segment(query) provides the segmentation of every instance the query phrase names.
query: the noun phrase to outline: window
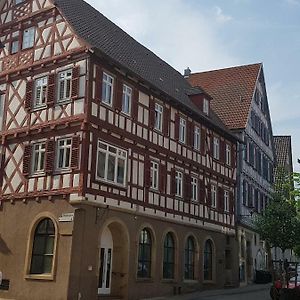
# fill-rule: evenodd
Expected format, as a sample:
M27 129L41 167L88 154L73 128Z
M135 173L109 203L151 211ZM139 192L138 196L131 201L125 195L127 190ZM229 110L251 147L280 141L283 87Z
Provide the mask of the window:
M123 87L122 105L122 112L127 113L125 114L130 114L131 110L132 94L132 88L124 84Z
M195 248L194 239L191 237L190 236L187 240L185 247L184 265L185 267L184 274L184 278L190 280L194 280L194 270L195 252Z
M23 0L15 0L15 4L20 4L21 3L25 1Z
M227 161L225 161L227 165L231 165L231 146L227 144L226 143L225 156L225 160Z
M245 179L243 182L243 204L246 206L248 206L249 200L248 187L248 183Z
M23 31L23 38L22 49L27 49L33 47L34 43L35 33L35 27L31 27L26 29Z
M183 143L187 142L186 141L186 120L182 118L180 118L179 127L179 141Z
M171 233L167 233L167 234L164 241L164 247L163 266L163 278L166 279L173 279L174 277L175 256L175 248L174 241L173 237Z
M45 155L46 143L44 142L42 143L37 143L33 145L33 156L32 161L33 159L32 172L35 173L44 172L45 164Z
M207 240L205 244L204 251L204 264L203 268L204 274L204 280L212 280L213 278L213 248L211 240Z
M225 212L229 212L230 209L229 204L229 193L228 191L224 191L224 210Z
M97 165L97 173L96 175L98 179L104 180L113 183L125 186L126 175L127 167L127 152L119 148L113 146L101 141L98 141Z
M46 104L47 89L48 79L47 77L43 77L36 80L35 81L34 101L34 106L35 108L42 107Z
M212 185L211 188L211 206L214 208L216 208L217 204L217 187L214 185Z
M113 90L114 78L106 73L103 73L102 93L102 102L103 102L109 105L112 105L113 94Z
M213 146L213 158L215 159L219 159L220 157L220 143L219 138L214 137L213 140L214 145Z
M71 69L59 73L58 76L58 102L64 102L70 100L71 94L71 85L72 75L72 71Z
M179 197L182 197L183 193L183 176L182 172L176 171L175 174L175 180L176 186L175 195Z
M191 181L192 197L190 198L194 201L197 201L198 199L198 182L197 178L193 177L192 176Z
M200 150L200 128L197 126L195 126L194 129L194 147L196 150Z
M11 43L10 53L13 54L17 53L19 50L19 40L13 40Z
M57 169L66 169L70 168L71 157L71 153L72 139L70 138L67 138L63 139L59 139L57 143L58 143L57 152Z
M150 180L150 184L151 188L152 188L156 190L158 189L158 185L159 171L159 164L157 162L153 162L152 160L151 165L151 169Z
M151 256L152 246L152 241L150 233L146 228L145 228L141 231L139 241L138 260L138 264L137 277L142 278L150 278L151 276L151 262L152 254Z
M207 116L209 113L209 101L208 100L204 98L203 103L203 111Z
M155 103L155 127L153 127L157 130L162 131L162 127L163 113L163 107L157 103Z
M48 274L52 273L53 269L53 261L55 238L55 228L53 223L51 219L47 218L41 220L37 226L35 230L32 250L30 270L30 274Z

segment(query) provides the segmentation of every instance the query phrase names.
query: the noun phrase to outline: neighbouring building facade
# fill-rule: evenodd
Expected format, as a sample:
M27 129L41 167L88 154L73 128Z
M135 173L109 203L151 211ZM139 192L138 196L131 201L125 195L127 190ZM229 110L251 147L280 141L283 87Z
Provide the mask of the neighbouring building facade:
M264 241L260 240L259 236L255 231L252 220L253 215L262 212L270 199L273 191L273 172L275 155L273 141L272 129L262 64L255 64L191 74L188 79L193 86L199 86L213 96L211 103L212 107L224 123L243 141L238 147L238 169L237 188L236 209L237 231L239 246L239 253L240 281L241 285L254 281L255 270L263 270L267 268L268 255Z
M211 107L212 97L199 88L194 88L175 70L82 0L0 0L0 124L1 128L0 205L0 267L3 277L0 287L0 299L29 300L104 299L110 296L131 300L178 293L204 288L221 287L238 284L238 269L235 218L235 188L237 176L236 155L237 139L216 115Z

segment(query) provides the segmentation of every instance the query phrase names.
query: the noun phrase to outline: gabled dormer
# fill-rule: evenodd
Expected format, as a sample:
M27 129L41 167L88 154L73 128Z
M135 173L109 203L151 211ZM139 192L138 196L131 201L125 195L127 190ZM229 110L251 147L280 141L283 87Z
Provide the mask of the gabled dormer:
M212 99L212 97L201 89L200 87L194 87L187 91L187 95L188 95L190 99L203 114L209 117L210 115L210 103Z

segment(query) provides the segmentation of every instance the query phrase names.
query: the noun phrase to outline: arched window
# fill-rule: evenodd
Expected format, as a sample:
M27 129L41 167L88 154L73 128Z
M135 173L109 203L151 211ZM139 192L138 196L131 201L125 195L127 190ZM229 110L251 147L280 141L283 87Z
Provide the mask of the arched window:
M174 239L171 233L168 233L165 238L164 243L164 248L163 267L163 278L166 279L173 279L174 277L175 256L175 248Z
M141 231L139 240L138 265L137 276L140 278L150 278L151 276L151 260L152 254L151 256L152 245L152 241L150 231L145 228Z
M193 237L190 236L187 240L186 244L185 245L184 263L185 265L185 279L193 280L194 278L194 266L195 250L195 246Z
M212 280L213 270L213 247L212 242L211 240L207 240L205 243L204 252L204 280Z
M55 234L55 228L53 223L50 218L45 218L40 221L37 226L35 230L33 242L32 254L31 259L30 274L47 274L52 273L53 259L54 252Z

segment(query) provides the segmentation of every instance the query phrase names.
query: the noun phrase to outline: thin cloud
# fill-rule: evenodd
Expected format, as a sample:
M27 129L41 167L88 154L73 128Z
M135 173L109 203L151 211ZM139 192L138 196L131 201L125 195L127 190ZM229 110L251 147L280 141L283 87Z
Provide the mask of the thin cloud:
M226 23L232 20L232 17L228 15L226 15L224 14L222 9L218 6L215 6L214 9L216 17L217 22L222 23Z
M285 2L291 5L293 5L300 6L300 1L298 0L285 0Z

